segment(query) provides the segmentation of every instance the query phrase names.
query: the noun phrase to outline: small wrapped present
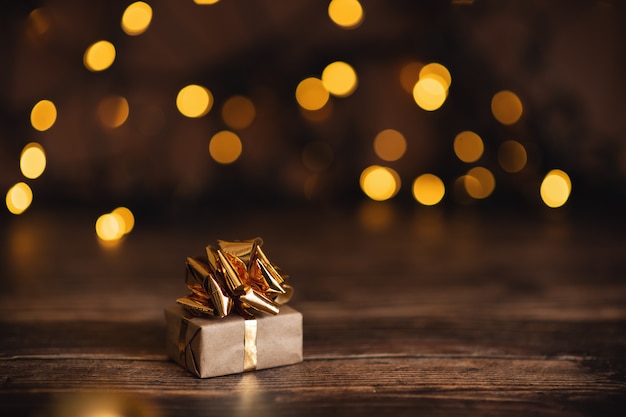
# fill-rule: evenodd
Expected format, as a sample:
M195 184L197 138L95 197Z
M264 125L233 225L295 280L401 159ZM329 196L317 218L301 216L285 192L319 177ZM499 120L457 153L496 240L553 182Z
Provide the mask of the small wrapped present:
M302 315L294 309L284 305L290 298L293 290L287 282L288 277L272 264L261 249L262 239L257 238L243 241L217 241L217 247L207 246L205 256L187 258L186 285L192 293L176 300L178 304L165 309L167 333L167 354L174 360L200 378L224 375L297 363L302 361Z

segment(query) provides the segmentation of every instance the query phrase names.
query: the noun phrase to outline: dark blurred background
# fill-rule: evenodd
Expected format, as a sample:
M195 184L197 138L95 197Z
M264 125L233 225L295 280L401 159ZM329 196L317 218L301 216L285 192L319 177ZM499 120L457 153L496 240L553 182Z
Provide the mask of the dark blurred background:
M147 0L154 14L146 31L131 37L122 28L119 20L132 1L51 0L6 2L1 16L0 113L0 188L6 193L16 182L25 181L34 193L30 210L88 207L105 212L117 206L129 206L136 216L201 214L207 207L276 206L346 206L371 201L358 184L363 169L376 164L394 168L402 184L390 201L404 207L420 206L411 193L411 182L424 172L437 175L447 187L439 207L485 207L507 210L545 210L539 191L542 180L551 169L566 171L572 182L571 196L562 207L549 210L583 210L620 212L626 195L626 8L622 2L606 0L501 1L497 0L386 1L362 0L363 20L356 28L344 28L330 20L327 1L222 0L212 5L200 5L191 0ZM356 90L347 97L331 97L324 109L311 112L301 108L294 95L299 82L308 77L319 77L327 64L343 60L353 67L359 80ZM445 103L434 112L421 109L402 85L401 74L407 64L420 65L437 61L449 70L452 80ZM176 107L177 93L189 83L207 87L215 100L208 114L197 118L184 117ZM475 165L485 167L494 175L495 187L487 198L473 199L455 189L455 182ZM213 160L207 151L212 135L230 129L240 137L243 152L235 162L224 165ZM373 139L383 129L396 129L406 137L407 152L397 161L383 162L373 150ZM522 117L510 126L497 122L489 106L495 93L504 90L515 92L524 107ZM245 128L233 129L223 120L222 107L232 96L247 96L255 106L254 121ZM87 47L104 38L117 48L114 63L104 71L89 71L82 61ZM39 178L25 179L19 169L20 155L26 143L38 142L46 153L46 169ZM468 129L480 135L485 149L479 160L469 164L454 156L454 136ZM509 173L498 166L498 146L508 139L524 145L528 160L521 172ZM29 118L34 105L44 99L52 101L58 113L55 123L43 132L32 128ZM129 113L120 126L107 126L102 103L112 97L125 98Z

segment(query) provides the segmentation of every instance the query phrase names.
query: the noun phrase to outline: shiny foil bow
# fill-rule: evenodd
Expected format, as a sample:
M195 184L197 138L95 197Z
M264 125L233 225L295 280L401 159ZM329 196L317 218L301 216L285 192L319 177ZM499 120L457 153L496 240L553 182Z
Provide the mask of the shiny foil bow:
M280 305L286 303L291 297L293 290L286 282L287 276L280 273L278 268L270 262L260 247L264 241L260 238L238 241L217 240L217 247L207 246L205 256L187 258L186 286L192 291L190 295L175 300L193 314L222 318L228 315L233 309L244 318L253 318L259 313L278 314Z

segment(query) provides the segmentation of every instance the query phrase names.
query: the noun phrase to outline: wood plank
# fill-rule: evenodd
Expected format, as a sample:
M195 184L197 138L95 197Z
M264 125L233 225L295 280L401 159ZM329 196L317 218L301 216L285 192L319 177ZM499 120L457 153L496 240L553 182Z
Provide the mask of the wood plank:
M517 411L562 414L561 405L567 404L571 411L600 404L623 408L623 393L626 389L624 381L614 381L609 373L591 373L582 363L572 360L513 360L509 359L405 357L389 358L364 357L359 359L308 360L301 364L250 373L201 380L192 376L174 363L161 360L144 361L91 358L51 358L12 360L2 365L12 376L3 380L2 402L10 401L13 392L65 394L79 392L112 392L135 395L139 394L156 399L159 407L174 400L208 404L224 411L261 398L261 407L268 406L273 410L279 405L304 410L304 406L319 410L331 406L354 411L364 406L419 407L426 400L432 404L452 403L459 409L463 403L472 403L480 410L493 412L515 403ZM53 382L42 369L55 374ZM310 408L305 414L312 415Z

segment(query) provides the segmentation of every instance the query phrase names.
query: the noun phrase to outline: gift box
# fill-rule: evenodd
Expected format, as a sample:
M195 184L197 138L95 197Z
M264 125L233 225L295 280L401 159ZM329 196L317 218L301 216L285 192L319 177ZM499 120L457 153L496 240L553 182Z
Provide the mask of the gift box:
M165 315L167 330L167 350L168 356L197 376L203 378L244 372L253 370L270 368L302 362L302 315L294 309L284 305L277 315L267 315L252 319L245 319L238 315L230 315L222 319L194 317L178 304L165 309Z
M204 378L293 364L302 362L302 314L284 304L290 299L293 290L278 267L272 264L261 249L262 239L256 238L243 241L218 241L218 247L207 246L205 256L187 257L186 284L191 293L176 300L177 304L165 309L167 335L166 346L168 356L200 378Z

